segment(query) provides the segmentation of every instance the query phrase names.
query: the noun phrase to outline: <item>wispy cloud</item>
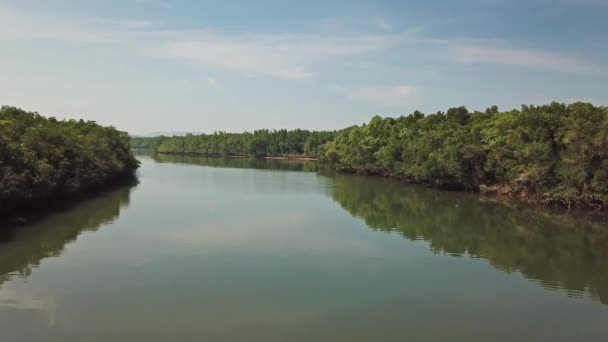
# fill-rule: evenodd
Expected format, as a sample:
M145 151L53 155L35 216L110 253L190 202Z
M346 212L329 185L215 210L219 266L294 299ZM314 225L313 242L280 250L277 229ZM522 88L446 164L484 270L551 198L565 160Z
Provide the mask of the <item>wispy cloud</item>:
M385 106L402 106L418 104L420 100L420 95L418 90L415 86L409 85L400 85L396 86L355 87L333 86L329 88L332 91L348 98L352 100L365 102Z
M489 64L565 73L585 74L597 70L607 70L603 66L580 57L561 52L522 47L513 42L488 40L484 41L461 39L442 40L426 36L419 32L394 32L391 26L382 18L373 19L377 29L369 29L368 33L336 31L313 33L229 33L201 28L193 29L172 29L144 19L107 20L73 17L57 17L7 11L0 7L0 42L46 41L73 44L99 44L114 45L143 57L157 57L206 69L217 69L249 75L259 75L288 80L306 80L315 77L321 71L320 65L350 62L369 63L383 63L373 58L379 53L397 54L409 51L426 59L461 64ZM367 88L368 98L377 100L382 97ZM140 3L160 3L152 0L136 0ZM397 96L393 92L384 102Z
M202 67L216 68L252 74L261 74L289 80L303 80L311 77L312 73L297 65L292 65L279 54L270 53L262 44L253 43L243 44L226 41L220 41L215 38L205 40L196 40L167 43L160 46L147 49L146 53L159 56L174 58Z
M62 18L3 11L0 7L0 42L58 42L68 44L112 44L147 57L159 57L204 68L219 69L251 75L263 75L288 80L303 80L313 78L316 64L324 63L342 58L347 58L381 50L388 47L392 42L392 38L381 35L351 35L291 33L262 34L250 33L236 33L230 34L204 29L169 29L151 21L139 19L98 21L81 18Z
M376 27L383 31L385 31L387 32L392 30L392 26L387 22L387 20L381 17L377 17L379 18L375 18L375 23Z
M118 25L124 27L128 29L147 29L158 28L158 23L149 20L135 19L128 19L126 20L119 20L115 23Z
M513 46L499 46L489 43L462 43L457 42L446 42L445 46L447 53L444 58L458 63L467 64L490 64L523 67L533 69L559 72L564 73L588 73L592 71L593 67L591 63L583 59L561 53L537 49L525 48Z
M141 4L145 4L152 5L168 9L170 9L174 7L172 3L168 1L158 0L135 0L136 3Z
M248 34L231 36L205 32L189 40L171 41L149 49L145 52L154 55L175 58L198 66L216 68L252 74L266 75L288 80L304 80L313 77L314 73L311 69L314 64L334 58L347 57L366 53L384 48L388 44L388 40L381 37L372 36L354 37L293 34L264 35Z
M216 79L212 77L207 77L206 80L207 84L210 88L214 88L214 89L218 88L218 84Z
M36 42L43 41L51 42L97 44L115 42L119 38L112 34L114 30L100 30L90 29L84 22L80 23L78 18L67 17L63 18L54 18L50 16L30 13L24 13L5 9L0 6L0 42L11 43ZM120 28L119 21L113 21L111 24L116 28Z
M352 33L352 34L365 32L388 33L393 31L393 24L383 16L367 15L362 16L349 16L324 18L318 21L313 26L325 30L335 32ZM419 27L413 27L409 29L409 32L416 31Z

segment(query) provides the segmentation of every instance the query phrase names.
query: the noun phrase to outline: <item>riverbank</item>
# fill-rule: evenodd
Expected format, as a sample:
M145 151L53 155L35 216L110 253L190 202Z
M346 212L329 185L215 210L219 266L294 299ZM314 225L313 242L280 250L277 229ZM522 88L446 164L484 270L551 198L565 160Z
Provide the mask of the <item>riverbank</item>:
M139 181L136 175L132 173L126 173L109 179L102 183L88 188L79 190L75 192L50 194L49 196L40 198L15 200L10 203L0 203L0 229L5 226L12 227L38 220L56 212L68 209L82 202L121 188L126 187L130 188L136 186Z
M319 159L317 158L302 156L272 156L270 157L263 157L263 159L267 159L284 160L288 160L307 161L319 161Z
M591 210L608 210L608 107L600 107L587 103L578 102L570 104L553 103L540 106L522 106L520 110L499 111L497 107L492 107L483 112L469 112L465 107L451 108L444 112L428 115L419 112L396 118L375 117L366 125L350 127L337 133L334 138L320 148L320 158L339 169L393 177L419 183L459 190L488 192L496 195L517 198L528 202Z
M386 178L354 176L335 172L300 172L301 168L320 168L321 163L274 160L186 157L160 154L136 156L141 161L139 185L101 194L0 235L0 296L8 305L0 305L3 342L12 341L80 341L92 336L112 342L118 335L146 341L163 340L168 336L186 341L202 336L223 336L222 341L246 341L262 331L266 341L311 341L311 331L320 332L312 338L315 342L345 340L352 342L413 340L485 340L505 336L506 340L575 339L594 341L605 337L608 297L608 231L607 227L541 213L532 206L501 205L483 200L476 195L412 186ZM458 321L458 329L447 327L439 338L427 326L436 324L438 313L445 322ZM542 319L542 325L530 323L530 312ZM40 324L49 312L55 324ZM315 317L322 311L323 320L311 319L311 307ZM353 333L336 337L336 329ZM371 317L392 317L369 322ZM576 318L564 321L565 314ZM481 327L484 337L477 339ZM352 332L353 325L362 329Z
M420 180L378 170L346 168L334 165L318 158L297 156L276 156L260 157L212 155L199 153L156 152L160 155L184 156L214 158L268 160L298 161L318 163L336 172L347 174L358 174L367 176L387 178L406 183L415 184L437 189L440 191L476 193L488 197L495 197L498 201L513 200L547 208L551 207L572 210L576 210L593 215L601 215L608 214L608 202L599 201L591 197L579 197L573 200L566 201L562 199L542 195L531 191L522 186L518 188L505 184L482 185L477 187L466 187L461 183L451 180L436 179L432 181L428 180Z
M488 197L493 197L497 200L506 203L504 200L513 200L547 208L551 207L572 210L576 210L587 215L598 215L603 217L608 214L608 202L600 200L596 197L584 195L567 199L535 192L522 186L515 186L507 184L495 184L487 185L483 184L476 187L466 187L461 183L450 180L446 180L436 179L432 181L428 180L419 180L377 170L358 169L338 167L329 165L337 172L387 178L411 184L416 184L437 189L441 191L458 192L467 192L479 194Z
M77 120L57 120L53 118L47 118L37 113L29 112L13 107L1 107L0 115L0 218L28 216L28 211L34 212L73 197L77 198L83 194L97 191L115 182L134 177L139 164L132 153L127 133L119 131L112 127L105 127L89 121Z
M471 112L464 107L457 107L432 114L414 113L396 118L375 116L366 124L348 127L339 131L321 132L298 130L261 130L239 133L222 133L154 138L146 143L160 153L202 153L208 155L232 155L265 158L287 158L291 155L319 160L338 170L390 177L450 190L485 192L519 199L533 203L602 210L608 210L608 108L580 102L565 104L556 102L539 106L523 106L517 110L499 111L496 105L483 111Z
M293 155L283 156L272 156L254 157L242 155L230 155L212 154L189 152L190 153L168 152L155 152L151 151L151 152L161 154L171 155L186 156L196 156L214 158L224 158L245 159L250 158L257 159L280 160L286 160L309 161L319 161L319 159L314 157Z

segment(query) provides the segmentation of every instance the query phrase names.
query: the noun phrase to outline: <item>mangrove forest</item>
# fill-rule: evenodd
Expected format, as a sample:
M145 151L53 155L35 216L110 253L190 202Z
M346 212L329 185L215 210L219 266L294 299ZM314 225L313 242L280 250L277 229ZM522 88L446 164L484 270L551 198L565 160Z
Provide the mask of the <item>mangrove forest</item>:
M608 108L586 103L554 103L538 106L522 106L519 110L501 111L495 106L483 111L470 111L463 107L457 107L431 114L417 112L395 118L374 116L369 123L336 131L320 132L301 130L260 130L242 133L219 132L208 134L150 138L139 138L136 143L160 153L193 154L227 156L276 157L304 156L320 159L339 171L356 172L386 176L448 189L490 192L536 202L600 209L608 206Z
M96 188L118 179L132 177L139 164L132 153L128 134L111 127L104 127L94 122L79 120L58 120L52 117L46 118L37 113L27 112L17 108L4 106L0 110L0 213L8 213L38 201L67 196Z

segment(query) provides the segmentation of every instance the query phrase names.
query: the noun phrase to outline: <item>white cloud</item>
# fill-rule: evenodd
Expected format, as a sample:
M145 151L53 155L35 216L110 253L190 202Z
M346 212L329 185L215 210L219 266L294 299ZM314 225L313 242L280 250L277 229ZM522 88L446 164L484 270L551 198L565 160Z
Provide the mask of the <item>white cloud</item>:
M199 32L198 36L190 40L174 41L165 43L147 50L146 53L158 56L169 57L188 62L195 65L253 74L265 75L288 80L302 80L311 78L315 73L310 69L314 64L333 58L353 56L379 50L387 46L388 40L382 37L371 36L353 37L292 34L261 35L253 34L235 35L233 36Z
M123 20L117 21L118 25L128 29L150 29L154 28L158 26L155 22L147 20L135 19L127 19L129 20Z
M207 85L211 88L217 88L218 86L217 80L215 78L211 77L207 77L206 82L207 80Z
M215 68L252 74L261 74L289 80L300 80L309 78L313 75L299 66L293 66L279 55L270 53L261 46L255 44L242 44L226 41L220 41L214 38L209 40L187 41L168 43L146 50L149 54L165 57L170 57L203 67Z
M13 12L0 7L0 42L36 42L41 41L85 45L101 44L122 49L121 52L137 53L144 57L154 56L207 69L219 69L249 75L262 75L287 80L304 80L313 78L319 71L319 64L357 62L370 64L383 62L369 58L358 58L368 54L387 51L395 55L406 51L430 59L439 59L461 64L483 64L504 65L556 72L585 74L593 70L606 70L606 68L579 57L553 51L521 47L512 42L488 40L484 41L459 39L441 40L426 37L419 33L403 33L391 32L363 34L359 33L275 33L271 34L231 33L201 29L169 29L145 19L106 20L77 17L62 17ZM393 30L383 18L376 18L376 27L385 31ZM160 3L152 0L136 0L140 3Z
M380 17L375 19L375 23L378 28L383 31L387 31L387 32L392 30L392 26L383 18Z
M69 17L61 18L54 18L49 16L11 11L0 7L0 42L15 43L44 41L53 42L82 43L96 44L116 42L117 38L113 35L111 30L103 31L86 29L83 23L78 22L76 18Z
M387 33L393 30L393 27L387 19L381 16L364 15L362 16L356 16L336 17L324 18L318 21L314 26L328 31L337 32L348 32L352 33L371 32L382 32ZM408 32L416 31L416 28L410 27ZM310 25L310 21L306 24Z
M167 1L159 0L135 0L136 3L141 4L147 4L156 6L168 9L172 9L173 8L173 4Z
M352 100L367 102L378 105L393 106L403 106L417 104L420 100L419 91L415 86L409 85L400 85L396 86L358 87L360 88L353 87L333 86L329 89L334 92L342 95Z
M246 33L229 34L205 29L166 29L154 22L140 19L118 20L103 20L74 17L57 17L22 13L3 10L0 6L0 42L16 43L41 41L67 44L90 45L100 44L111 45L145 56L162 57L208 69L219 69L251 75L263 75L288 80L303 80L313 78L315 65L334 59L346 58L384 49L392 43L391 38L379 35L345 35L290 33L264 34ZM147 4L148 0L139 0Z
M447 50L446 58L455 62L465 64L474 64L478 63L524 67L533 69L551 71L566 73L587 73L591 72L593 67L590 63L579 58L555 52L543 50L510 46L499 46L491 44L484 44L449 42L446 44Z

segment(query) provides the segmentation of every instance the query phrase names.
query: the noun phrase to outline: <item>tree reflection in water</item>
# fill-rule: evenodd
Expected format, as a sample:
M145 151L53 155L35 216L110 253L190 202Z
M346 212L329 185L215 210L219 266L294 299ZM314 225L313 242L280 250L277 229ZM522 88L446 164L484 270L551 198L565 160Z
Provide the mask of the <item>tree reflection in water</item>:
M4 237L0 243L0 285L15 275L29 276L33 269L37 268L42 260L49 257L55 257L62 254L66 245L76 240L80 234L86 231L95 231L105 225L109 224L119 217L121 210L129 205L130 193L135 184L131 183L117 186L111 190L71 205L63 210L49 213L45 216L23 226L11 227L2 227Z
M587 294L608 305L608 232L604 224L578 220L566 215L557 215L519 204L506 205L474 195L438 191L377 178L342 175L334 175L334 186L330 188L330 194L337 203L355 217L362 218L371 229L397 233L410 240L423 240L428 242L432 251L436 253L485 259L498 270L505 272L520 272L528 279L548 289L559 289L574 297Z

